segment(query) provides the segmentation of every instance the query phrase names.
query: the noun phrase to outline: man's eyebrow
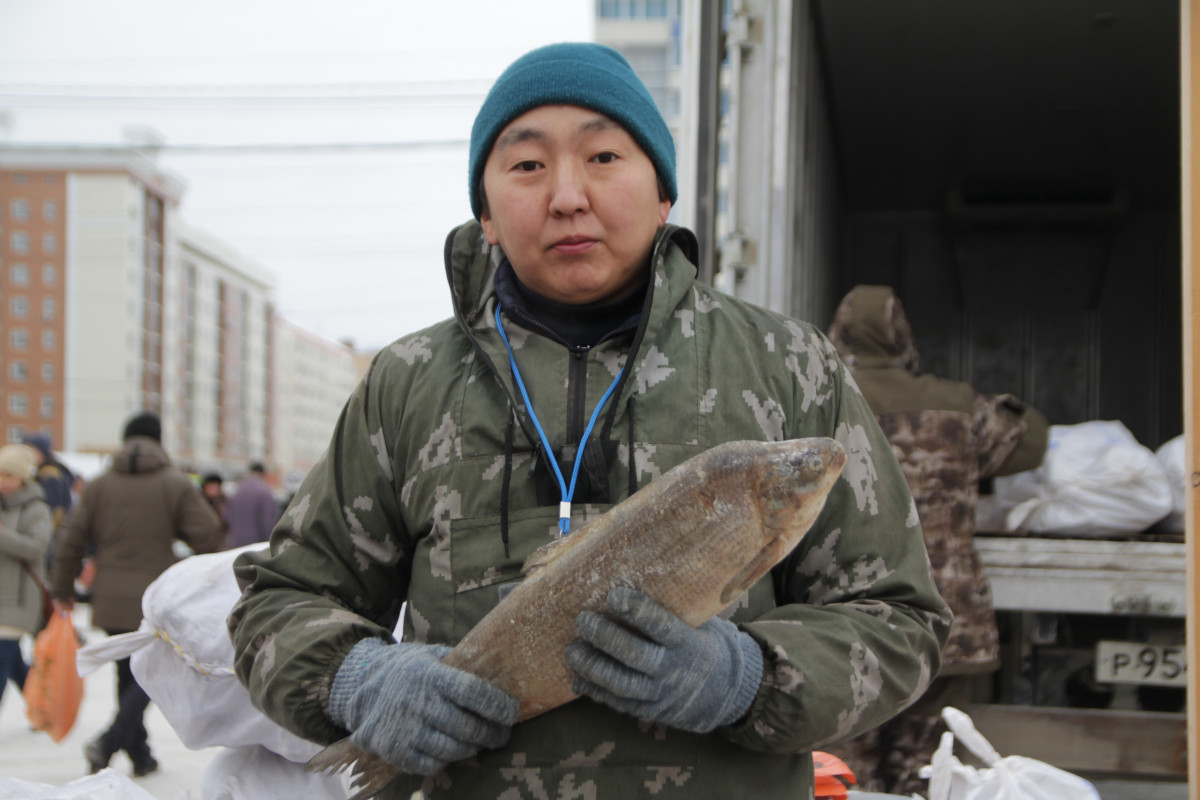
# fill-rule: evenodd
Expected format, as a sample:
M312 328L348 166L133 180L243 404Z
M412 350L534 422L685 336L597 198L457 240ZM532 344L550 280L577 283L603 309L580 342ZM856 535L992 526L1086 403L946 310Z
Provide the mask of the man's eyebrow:
M613 120L606 116L602 115L598 115L580 126L580 133L590 133L607 130L620 128L621 126Z
M496 141L493 149L498 152L514 145L529 141L543 141L547 139L547 134L538 128L530 127L521 127L505 131ZM579 133L585 134L614 129L621 129L620 125L606 116L599 114L579 125Z
M546 134L541 130L534 128L516 128L504 132L497 140L494 146L494 150L501 151L507 148L526 141L540 141L546 139Z

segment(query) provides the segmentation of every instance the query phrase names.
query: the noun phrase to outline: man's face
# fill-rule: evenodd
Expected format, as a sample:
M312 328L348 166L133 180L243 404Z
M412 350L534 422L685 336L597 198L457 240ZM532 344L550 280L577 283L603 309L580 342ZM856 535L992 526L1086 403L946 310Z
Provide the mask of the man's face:
M604 115L581 107L556 105L538 107L513 120L498 136L482 173L487 206L480 218L489 243L502 246L521 282L536 293L557 302L580 305L616 300L640 285L656 231L667 219L671 201L659 198L656 170L646 154L622 127Z
M221 484L216 482L207 482L202 485L203 495L211 499L216 499L221 496L222 491Z
M24 481L20 478L14 475L8 473L0 472L0 494L7 495L14 493L23 487Z

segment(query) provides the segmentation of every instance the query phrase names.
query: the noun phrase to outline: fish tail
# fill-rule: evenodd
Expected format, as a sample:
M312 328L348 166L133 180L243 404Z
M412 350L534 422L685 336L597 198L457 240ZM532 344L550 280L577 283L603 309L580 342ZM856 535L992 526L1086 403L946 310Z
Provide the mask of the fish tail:
M397 776L400 772L397 768L379 756L359 749L350 739L346 738L318 752L306 764L306 771L336 774L349 770L351 777L350 789L355 792L347 800L369 800L383 791Z

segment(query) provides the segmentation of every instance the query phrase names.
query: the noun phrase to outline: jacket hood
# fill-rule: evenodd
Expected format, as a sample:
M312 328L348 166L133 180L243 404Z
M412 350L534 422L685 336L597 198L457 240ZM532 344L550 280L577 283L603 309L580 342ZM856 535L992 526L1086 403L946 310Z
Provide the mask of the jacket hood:
M910 326L901 303L891 287L860 285L853 288L842 300L835 313L829 332L829 337L843 361L852 369L863 368L896 367L915 372L919 363L919 356Z
M143 474L159 470L171 464L169 458L159 442L149 437L133 436L125 440L123 449L113 457L112 469L116 472L128 474Z
M0 496L0 507L7 509L17 508L36 500L44 500L44 492L40 485L35 481L28 481L20 489L6 496Z

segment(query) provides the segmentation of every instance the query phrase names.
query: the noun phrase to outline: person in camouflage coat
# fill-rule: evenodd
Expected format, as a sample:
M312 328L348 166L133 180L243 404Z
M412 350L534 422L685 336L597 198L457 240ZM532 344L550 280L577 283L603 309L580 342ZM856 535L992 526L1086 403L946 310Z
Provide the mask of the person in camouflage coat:
M646 91L619 54L598 45L562 45L528 53L500 78L479 116L493 115L492 136L472 137L472 202L478 218L451 231L444 252L456 317L398 340L378 354L338 420L328 451L306 478L263 552L240 556L234 568L245 592L229 618L237 670L256 705L289 730L322 744L363 733L343 725L342 687L357 675L365 648L404 652L457 643L520 578L524 559L559 535L560 490L547 454L568 474L579 457L579 478L569 507L572 531L688 458L726 441L833 436L846 447L849 460L816 524L787 558L721 614L761 659L748 705L733 721L703 735L621 713L586 696L517 725L497 714L504 742L427 774L403 774L381 796L441 798L812 797L812 751L876 726L919 697L936 674L951 617L933 583L911 494L869 407L826 338L812 326L747 304L697 282L695 236L664 221L675 194L671 138ZM549 257L520 235L521 224L570 225L590 236L555 234ZM502 115L492 102L505 91L525 94ZM507 82L517 69L531 68L536 81ZM624 84L593 90L605 75L619 75ZM401 644L391 636L405 602ZM392 693L380 691L371 702L389 706ZM418 725L416 718L397 713L398 726ZM588 414L600 406L590 438Z
M962 707L969 703L971 676L997 669L999 657L998 631L988 580L973 543L980 479L1032 469L1040 465L1047 445L1048 423L1041 413L1009 394L984 395L965 383L917 373L919 358L910 326L899 299L887 286L856 286L840 303L829 331L830 338L872 408L901 465L915 500L938 588L955 614L950 637L942 656L942 673L921 700L881 727L834 749L855 773L860 788L904 795L928 790L916 772L930 761L945 728L939 715L944 705Z

